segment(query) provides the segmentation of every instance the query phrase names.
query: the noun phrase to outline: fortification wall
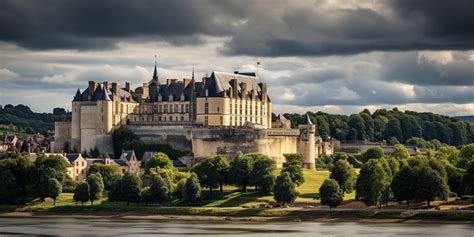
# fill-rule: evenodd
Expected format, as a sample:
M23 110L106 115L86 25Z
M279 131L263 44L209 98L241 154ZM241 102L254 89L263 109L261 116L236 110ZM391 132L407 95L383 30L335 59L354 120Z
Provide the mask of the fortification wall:
M176 149L192 151L193 155L196 160L201 160L211 156L222 155L232 158L240 151L244 153L257 152L265 154L275 161L280 168L284 160L284 154L297 152L299 136L299 130L295 129L276 129L228 128L198 128L186 126L170 126L148 125L130 125L128 126L143 142L166 143L171 145Z
M54 146L52 146L52 152L60 152L64 150L64 145L65 147L66 142L69 142L71 137L71 122L55 122L55 129ZM71 144L68 145L71 146Z

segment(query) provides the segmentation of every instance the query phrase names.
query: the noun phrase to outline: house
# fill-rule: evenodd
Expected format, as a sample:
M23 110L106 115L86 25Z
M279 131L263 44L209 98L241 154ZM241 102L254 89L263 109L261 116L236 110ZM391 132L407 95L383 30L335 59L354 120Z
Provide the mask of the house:
M123 173L128 172L138 174L142 171L140 170L141 166L141 161L138 160L134 151L132 150L128 150L130 151L122 151L122 153L119 159L112 159L110 160L120 165L122 172Z
M84 180L87 176L87 172L88 164L87 160L79 153L68 153L64 155L63 155L68 163L67 170L68 170L68 174L72 179L76 181L80 181Z
M16 151L20 150L21 145L21 141L19 139L16 135L10 135L6 133L2 134L4 135L0 135L0 152L11 151Z

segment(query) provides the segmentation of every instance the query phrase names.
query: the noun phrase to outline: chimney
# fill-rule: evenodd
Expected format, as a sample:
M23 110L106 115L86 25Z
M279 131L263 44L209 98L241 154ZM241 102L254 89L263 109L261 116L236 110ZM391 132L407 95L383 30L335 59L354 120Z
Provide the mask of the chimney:
M247 83L243 82L242 81L241 86L242 99L246 99L248 94L247 87Z
M184 88L185 88L190 84L191 80L192 79L183 79Z
M262 100L262 101L266 101L267 99L267 84L265 83L261 83Z
M96 89L96 85L95 81L89 81L89 90L92 94L94 93Z
M149 97L149 88L148 83L143 83L142 92L142 99L145 99Z
M167 86L169 86L174 83L176 83L177 79L167 79Z
M231 90L232 96L233 98L237 98L238 96L238 84L237 79L231 79L231 83L232 91Z
M128 92L130 92L130 82L125 82L125 90Z
M110 89L109 86L109 82L108 81L104 81L103 84L104 89L109 90Z
M114 82L113 84L112 82L112 90L113 94L118 95L119 95L118 86L118 84Z

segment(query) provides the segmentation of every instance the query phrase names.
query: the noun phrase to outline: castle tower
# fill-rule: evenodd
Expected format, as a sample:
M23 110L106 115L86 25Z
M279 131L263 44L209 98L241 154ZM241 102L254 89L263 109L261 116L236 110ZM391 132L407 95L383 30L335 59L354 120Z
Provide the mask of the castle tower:
M316 127L311 121L308 113L306 115L302 123L297 126L300 131L300 136L298 144L298 153L303 154L304 160L303 167L310 169L315 170L315 131Z
M71 149L75 150L80 151L81 131L80 127L81 121L81 102L82 98L81 97L81 93L79 89L77 89L77 91L72 102L72 109L71 114L72 112L71 121L71 136L70 145Z

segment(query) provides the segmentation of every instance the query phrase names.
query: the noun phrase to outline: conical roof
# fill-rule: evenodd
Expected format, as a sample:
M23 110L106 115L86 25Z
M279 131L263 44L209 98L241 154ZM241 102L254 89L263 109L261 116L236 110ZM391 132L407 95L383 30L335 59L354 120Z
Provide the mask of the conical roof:
M79 89L80 88L78 88L76 93L73 99L73 101L80 101L81 99L81 93Z
M301 124L304 125L313 125L313 124L309 116L309 113L306 113L305 117Z

